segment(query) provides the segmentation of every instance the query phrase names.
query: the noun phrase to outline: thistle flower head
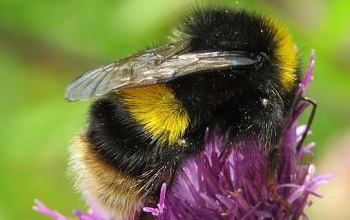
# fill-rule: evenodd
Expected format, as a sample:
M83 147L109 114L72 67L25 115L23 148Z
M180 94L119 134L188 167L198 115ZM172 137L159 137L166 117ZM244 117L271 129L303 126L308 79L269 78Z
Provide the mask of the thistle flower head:
M204 219L211 220L222 219L298 219L302 216L307 217L304 212L304 208L310 205L310 196L322 197L314 191L333 176L329 175L315 176L315 166L311 163L313 143L297 148L302 136L306 131L306 126L297 127L297 122L299 117L309 104L300 101L286 124L279 148L279 159L277 167L277 174L274 180L273 189L269 184L269 172L268 159L262 149L253 142L247 143L243 146L232 146L223 151L219 150L223 144L223 138L218 136L211 138L206 137L205 144L205 151L199 155L188 160L177 177L178 181L167 194L166 185L162 186L158 207L145 207L143 211L152 213L157 220ZM299 87L299 92L304 95L313 76L314 56L312 53L308 69ZM65 220L69 219L50 209L37 200L35 210L54 219ZM101 220L101 218L92 211L87 214L75 211L75 216L80 220ZM290 210L286 212L280 200L290 204ZM273 191L277 192L280 198L273 197Z

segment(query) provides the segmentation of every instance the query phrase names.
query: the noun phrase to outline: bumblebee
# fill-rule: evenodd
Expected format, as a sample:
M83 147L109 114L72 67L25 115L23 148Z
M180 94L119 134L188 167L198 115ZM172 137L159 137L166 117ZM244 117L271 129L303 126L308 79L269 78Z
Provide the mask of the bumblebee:
M106 220L138 218L141 207L155 203L161 185L164 181L170 187L176 181L176 177L185 161L203 151L205 130L209 128L210 134L224 136L227 143L255 140L274 164L278 157L278 147L286 120L301 96L298 92L300 73L298 53L291 36L281 24L268 18L242 10L215 8L217 9L199 9L188 15L174 37L174 41L85 72L67 87L65 96L68 101L77 101L96 98L90 109L87 129L77 136L71 151L71 168L77 177L75 183L86 199Z

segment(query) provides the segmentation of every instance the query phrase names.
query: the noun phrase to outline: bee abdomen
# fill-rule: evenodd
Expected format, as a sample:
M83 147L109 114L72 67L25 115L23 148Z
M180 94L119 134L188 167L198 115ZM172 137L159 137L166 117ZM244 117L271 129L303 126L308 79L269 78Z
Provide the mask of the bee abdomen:
M93 209L106 220L127 219L131 217L141 209L144 202L140 197L138 192L140 188L136 178L132 176L117 170L113 167L102 160L100 156L93 151L94 148L88 138L83 135L78 135L75 140L71 149L70 166L70 170L76 179L75 181L76 187L84 196L86 200Z
M138 211L144 206L153 202L159 194L161 184L165 182L170 186L185 154L185 145L171 146L160 146L144 133L143 129L131 116L123 104L119 100L108 97L96 101L91 107L89 125L85 134L78 136L72 152L72 168L79 177L76 181L79 189L85 196L88 202L91 200L95 201L107 211L114 208L113 216L129 216Z

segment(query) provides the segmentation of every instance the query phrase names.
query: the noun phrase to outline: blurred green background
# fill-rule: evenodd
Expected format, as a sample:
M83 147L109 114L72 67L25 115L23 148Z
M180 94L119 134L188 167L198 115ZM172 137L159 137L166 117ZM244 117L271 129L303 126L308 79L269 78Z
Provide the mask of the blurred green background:
M316 202L308 211L313 219L345 219L349 219L349 209L342 210L340 205L329 210L330 204L346 202L332 194L336 189L340 196L349 194L345 183L343 189L337 185L337 181L349 182L350 165L339 165L337 158L342 155L342 161L350 158L350 152L345 156L350 134L350 62L348 61L350 52L350 4L340 0L332 1L313 0L309 1L296 0L292 1L266 0L229 1L149 0L108 0L104 1L78 0L45 1L1 0L0 5L0 93L1 101L0 118L0 219L48 219L32 211L33 199L39 198L51 207L69 215L72 209L84 209L84 204L79 195L74 192L71 181L66 177L67 151L71 139L85 124L89 102L75 103L66 103L63 99L65 86L83 71L122 57L143 49L147 46L166 42L171 30L178 22L183 10L187 10L195 3L213 3L246 8L276 17L286 23L295 38L300 50L305 69L312 47L316 50L316 61L315 78L308 95L318 101L319 107L313 127L312 140L318 142L315 154L315 162L320 168L318 172L332 172L339 173L337 179L330 182L324 192L326 198ZM343 174L338 168L348 166Z

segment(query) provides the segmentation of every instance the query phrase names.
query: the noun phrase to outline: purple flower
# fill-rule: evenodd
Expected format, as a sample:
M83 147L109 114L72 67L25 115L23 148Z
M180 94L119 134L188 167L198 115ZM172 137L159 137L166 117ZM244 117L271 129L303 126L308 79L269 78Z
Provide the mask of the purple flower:
M49 208L39 200L35 200L35 206L32 208L36 211L53 219L60 220L73 220L72 218L66 217L56 211L53 210ZM87 214L79 211L73 211L73 214L80 220L102 220L102 218L97 215L90 209Z
M162 185L158 207L145 207L143 211L152 213L157 220L204 219L247 219L298 219L302 216L307 219L303 209L311 204L310 195L321 197L315 191L318 187L332 177L332 175L315 176L315 166L310 161L305 163L305 158L312 158L312 150L315 145L312 143L297 149L297 146L307 126L297 127L297 120L308 105L307 103L300 103L294 111L286 125L280 146L280 157L276 177L273 186L269 186L268 162L266 156L255 143L247 143L243 146L233 146L224 152L219 150L223 142L222 137L206 138L205 143L205 151L201 154L187 162L178 176L178 182L173 186L171 191L166 194L166 184ZM71 220L57 212L49 209L41 201L36 201L35 210L49 217L59 220ZM299 92L304 94L313 76L314 56L312 52L309 66L304 78L299 87ZM74 210L74 215L80 220L103 220L91 211L86 214ZM286 212L281 201L290 204L290 210ZM277 191L280 198L273 196L273 191Z
M332 175L315 176L315 166L310 162L312 157L312 148L316 145L312 143L297 149L298 144L306 130L306 126L297 127L297 120L309 103L301 102L293 112L286 125L280 146L280 157L277 171L277 175L271 188L269 180L268 159L262 150L253 142L240 146L234 145L226 151L220 151L223 142L223 138L205 139L206 150L200 155L188 161L184 167L183 172L178 175L179 181L166 196L166 199L159 202L164 209L158 209L157 218L169 220L192 219L247 219L298 219L302 216L308 219L304 212L304 208L311 205L310 196L322 197L315 192L318 187L332 177ZM299 92L304 95L313 77L314 53L312 53L309 66L304 78L299 87ZM286 211L281 201L290 205L290 210ZM277 191L279 197L274 196L273 191ZM309 162L305 163L305 158L309 158ZM144 211L149 211L147 207Z

